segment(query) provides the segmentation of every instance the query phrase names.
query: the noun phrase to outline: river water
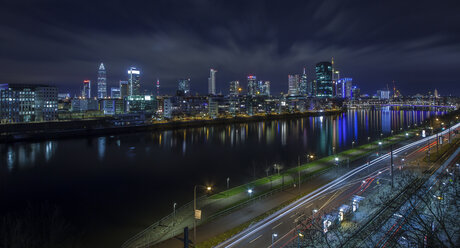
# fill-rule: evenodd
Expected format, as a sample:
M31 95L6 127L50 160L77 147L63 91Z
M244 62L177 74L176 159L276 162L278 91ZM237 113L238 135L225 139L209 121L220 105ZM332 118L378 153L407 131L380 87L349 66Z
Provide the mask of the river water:
M273 172L273 164L280 164L285 168L295 166L299 155L311 154L325 156L351 147L354 140L355 145L366 143L369 137L374 140L391 134L423 123L426 118L444 114L444 112L383 110L352 110L336 116L315 117L224 125L208 127L84 138L0 144L0 167L1 195L0 216L11 214L23 215L25 209L43 205L58 207L69 226L72 234L79 238L76 243L84 247L118 247L123 241L161 217L171 212L174 201L180 206L193 199L193 184L212 185L218 190L226 189L226 179L230 178L231 187Z

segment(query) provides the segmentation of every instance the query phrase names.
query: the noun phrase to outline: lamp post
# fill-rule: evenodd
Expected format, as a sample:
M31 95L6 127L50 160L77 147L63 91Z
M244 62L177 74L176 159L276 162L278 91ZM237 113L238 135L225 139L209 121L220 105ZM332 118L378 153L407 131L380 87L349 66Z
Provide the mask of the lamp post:
M227 189L229 189L229 184L230 178L228 176L226 182L227 180Z
M194 188L194 211L193 215L194 223L194 242L195 246L197 244L196 235L196 219L199 217L200 220L201 218L201 211L200 213L200 217L199 215L198 217L196 206L196 190L199 185L195 185ZM206 187L205 187L208 192L212 190L212 187L208 186ZM201 186L199 187L203 187L205 186Z
M353 139L352 144L352 150L354 147L355 141Z
M305 237L304 236L300 230L298 230L298 246L296 247L300 248L301 247L300 245L301 241L300 243L301 239L301 238Z
M173 203L173 211L174 221L176 217L176 209L177 203Z
M276 232L275 234L274 232L272 235L272 246L273 248L274 241L277 236Z

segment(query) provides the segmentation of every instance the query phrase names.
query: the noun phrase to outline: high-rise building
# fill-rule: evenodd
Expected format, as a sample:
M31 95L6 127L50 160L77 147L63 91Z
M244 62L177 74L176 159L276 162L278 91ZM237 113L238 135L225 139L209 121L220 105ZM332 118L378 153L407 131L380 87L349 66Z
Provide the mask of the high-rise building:
M111 89L111 93L110 95L112 99L117 99L121 98L121 92L119 87L112 87Z
M336 81L336 92L335 96L339 98L345 98L346 96L346 88L345 81L341 79L338 79L337 83Z
M247 87L247 91L249 96L255 96L257 92L257 83L256 76L254 75L248 75L247 80L248 80Z
M82 98L91 98L91 81L89 80L85 80L83 81Z
M434 92L434 96L435 98L439 98L439 95L437 89L435 89Z
M128 71L128 78L129 86L128 95L131 96L136 95L140 95L140 70L136 69L135 67L131 67Z
M352 86L353 82L352 78L342 78L341 80L344 85L344 92L345 90L343 97L346 98L351 98L352 96Z
M356 87L358 86L353 86L352 89L352 96L351 98L355 100L355 99L359 99L361 94L360 93L360 88Z
M288 75L288 95L291 96L298 96L299 94L300 76L301 75L296 74L294 75Z
M307 88L307 92L308 96L313 97L317 96L316 95L317 89L317 82L316 80L312 80L308 82Z
M270 81L265 81L263 87L264 85L263 90L263 95L268 96L270 96Z
M216 74L217 70L211 68L210 71L210 77L208 79L208 94L211 95L215 95L216 93Z
M332 64L329 62L321 62L316 64L316 70L317 90L316 95L319 97L332 97L333 95L332 71Z
M107 97L107 86L106 71L104 66L102 62L99 67L97 81L97 97L98 99L102 99Z
M305 66L303 69L303 72L300 79L299 91L300 95L304 96L309 94L308 83L306 72Z
M232 96L236 96L240 94L241 90L240 86L239 81L232 81L230 82L229 91L229 95Z
M127 96L129 96L129 82L127 81L120 81L120 87L119 85L120 91L120 97L123 98Z
M178 82L178 86L177 95L180 96L186 96L190 95L190 78L186 79L179 79Z

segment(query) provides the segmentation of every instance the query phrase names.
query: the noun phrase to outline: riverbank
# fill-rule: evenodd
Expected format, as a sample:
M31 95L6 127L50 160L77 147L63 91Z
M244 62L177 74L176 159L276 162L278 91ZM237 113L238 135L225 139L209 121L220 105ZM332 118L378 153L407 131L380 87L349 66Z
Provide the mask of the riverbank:
M305 117L326 116L335 115L345 112L344 108L335 110L315 111L309 111L301 113L272 114L249 116L241 116L225 118L194 120L176 120L165 122L154 122L150 124L141 125L119 126L112 125L114 119L110 117L104 118L85 120L59 121L24 123L0 124L0 143L7 143L21 141L31 141L70 138L78 138L88 136L110 135L115 134L132 133L150 131L156 131L173 130L187 128L194 128L208 126L267 121L285 119L292 119Z

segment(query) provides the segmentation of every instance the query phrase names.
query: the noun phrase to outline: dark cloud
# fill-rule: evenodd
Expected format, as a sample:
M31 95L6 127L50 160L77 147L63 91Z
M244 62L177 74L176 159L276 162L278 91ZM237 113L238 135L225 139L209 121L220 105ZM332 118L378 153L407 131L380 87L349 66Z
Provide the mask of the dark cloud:
M333 56L343 76L353 77L363 90L371 93L395 80L404 93L426 92L436 87L444 94L459 94L457 70L460 63L460 24L457 17L459 7L456 1L351 1L213 1L209 0L191 1L22 1L4 2L0 11L0 79L4 82L22 82L53 83L61 87L63 91L76 91L84 78L95 79L98 63L103 61L108 71L109 84L114 86L118 81L126 78L126 71L129 66L137 66L143 71L142 80L145 89L153 89L153 82L159 77L165 90L169 93L173 92L178 78L191 76L193 89L205 94L209 67L218 68L218 89L226 93L229 80L243 80L248 73L255 73L259 78L272 81L274 92L287 91L287 74L300 72L302 67L306 65L309 76L313 78L314 64L320 61L329 60Z

